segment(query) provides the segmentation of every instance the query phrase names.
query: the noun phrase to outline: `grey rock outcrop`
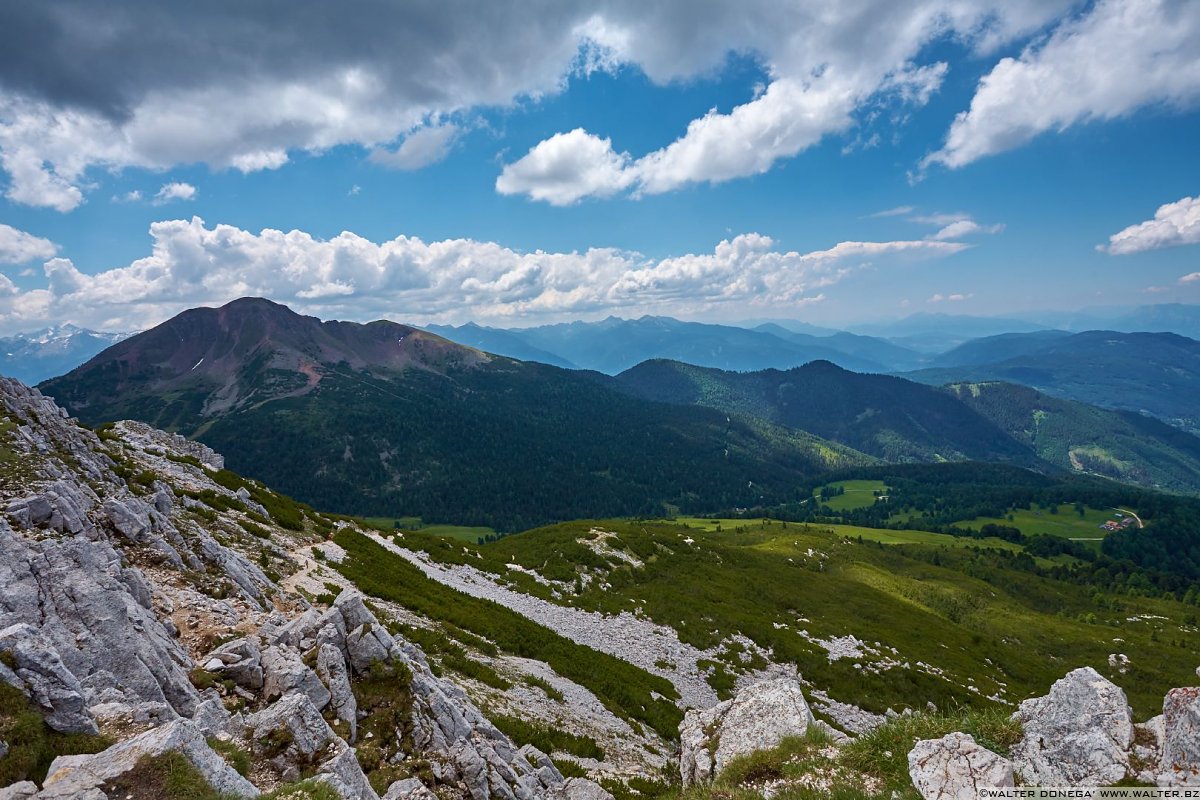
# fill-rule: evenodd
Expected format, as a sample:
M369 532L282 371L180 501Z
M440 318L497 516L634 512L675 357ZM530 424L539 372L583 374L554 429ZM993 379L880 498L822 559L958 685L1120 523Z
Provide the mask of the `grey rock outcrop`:
M548 796L556 800L613 800L612 795L600 785L590 779L575 777L566 781L562 786L552 789Z
M1174 688L1165 696L1161 723L1161 752L1160 771L1155 782L1161 787L1189 786L1200 786L1200 687Z
M1023 724L1024 735L1012 750L1011 757L1018 773L1026 783L1045 786L1110 785L1126 777L1129 770L1129 752L1134 738L1131 711L1123 691L1091 668L1087 667L1074 670L1054 683L1048 695L1023 701L1013 716Z
M0 631L0 652L8 655L15 667L10 671L7 667L0 673L0 677L20 689L43 709L45 721L52 728L63 733L98 733L97 723L86 709L82 686L76 676L66 668L54 647L40 635L37 629L26 623L18 623Z
M352 745L357 737L357 703L351 687L345 661L340 651L334 645L326 643L319 647L317 662L317 675L323 681L331 696L330 706L336 717L348 726L347 741Z
M0 800L27 800L36 796L38 789L37 785L30 781L22 781L0 789Z
M794 678L782 678L757 684L742 689L731 699L703 711L689 710L680 727L680 771L685 786L710 780L715 777L737 756L776 746L784 737L804 735L814 720L799 683Z
M394 782L390 785L382 800L436 800L437 795L428 788L417 778L408 778Z
M244 637L226 643L216 648L200 660L204 668L234 681L238 685L249 690L256 691L264 687L264 673L262 665L260 648L256 637Z
M379 800L379 797L370 784L359 763L353 749L343 745L338 754L320 766L316 780L326 783L332 788L345 800Z
M210 748L199 731L187 720L177 720L128 739L94 755L59 757L52 762L42 790L37 796L41 800L68 800L86 796L105 783L120 777L133 769L141 758L159 756L171 751L179 753L186 757L216 792L235 797L257 797L259 792L252 784L240 775Z
M297 692L287 696L263 710L247 717L246 724L248 733L260 746L268 750L277 749L306 758L310 758L320 752L337 737L307 695Z
M1014 787L1014 775L1011 762L978 744L971 735L955 732L938 739L918 741L908 755L909 774L915 787L925 800L976 800L980 788Z
M318 710L322 709L330 702L330 693L315 672L304 664L298 652L294 650L272 646L263 651L261 658L263 673L263 695L269 701L292 692L304 693L312 702Z

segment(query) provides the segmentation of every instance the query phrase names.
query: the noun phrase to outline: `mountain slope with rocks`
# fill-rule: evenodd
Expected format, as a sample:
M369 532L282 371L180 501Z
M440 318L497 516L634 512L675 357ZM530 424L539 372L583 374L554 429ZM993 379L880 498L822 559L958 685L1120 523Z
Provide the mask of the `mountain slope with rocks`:
M352 588L310 603L291 550L321 541L329 521L251 483L237 482L212 450L136 423L122 423L94 433L75 424L50 400L12 380L2 379L4 473L0 541L0 736L5 737L0 765L5 797L102 798L117 787L151 776L163 759L182 757L184 767L222 796L254 797L264 790L298 792L290 796L365 798L425 797L433 786L443 795L470 799L597 796L604 790L581 779L567 780L548 757L531 746L519 747L493 725L459 687L435 675L421 649L389 628ZM11 721L37 713L37 736Z

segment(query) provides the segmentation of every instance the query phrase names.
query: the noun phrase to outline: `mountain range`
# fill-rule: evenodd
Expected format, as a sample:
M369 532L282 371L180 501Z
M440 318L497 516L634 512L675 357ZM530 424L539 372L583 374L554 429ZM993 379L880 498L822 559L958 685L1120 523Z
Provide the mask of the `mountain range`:
M90 425L131 417L198 439L225 452L231 466L319 507L341 512L487 525L506 530L577 517L710 510L795 501L827 471L880 462L991 461L1051 471L1089 472L1184 491L1200 491L1200 463L1196 437L1152 422L1032 395L1030 413L1014 419L1006 405L892 376L853 373L823 360L792 369L738 373L662 360L646 362L615 376L499 357L396 322L322 322L266 300L246 298L219 308L195 308L111 347L67 375L41 383L41 389ZM1075 419L1050 438L1027 435L1036 414Z
M906 373L906 377L933 385L956 382L1003 381L1023 384L1048 394L1104 407L1149 414L1186 430L1200 431L1200 342L1172 333L1126 333L1110 331L1090 331L1066 336L1036 334L1001 337L970 343L940 358L961 363Z
M109 346L131 335L127 333L107 333L84 329L68 323L33 332L0 337L0 373L32 384L63 373L86 361Z

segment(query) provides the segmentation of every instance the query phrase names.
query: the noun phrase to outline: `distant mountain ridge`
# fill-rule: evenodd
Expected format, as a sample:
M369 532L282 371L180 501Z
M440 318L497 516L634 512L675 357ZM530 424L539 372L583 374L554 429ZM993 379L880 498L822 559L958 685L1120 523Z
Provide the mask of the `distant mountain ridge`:
M1080 401L1101 407L1146 413L1189 431L1200 432L1200 342L1172 333L1127 333L1111 331L1088 331L1081 333L1052 338L1018 355L992 362L924 369L904 374L909 378L933 385L960 382L1002 381L1026 385L1053 396Z
M673 318L645 316L638 319L609 318L596 322L576 322L517 329L482 328L472 324L461 326L427 326L427 330L465 344L510 357L616 374L646 360L662 358L726 370L749 371L771 368L785 369L817 360L826 360L857 371L886 372L912 368L923 362L917 353L883 340L840 332L827 336L797 333L770 322L753 329L735 326L681 321Z
M979 460L1006 462L1037 469L1056 468L1186 493L1200 492L1200 438L1159 421L1130 412L1108 410L1078 402L1049 397L1027 387L1003 383L969 383L944 387L923 386L897 377L855 374L821 361L790 370L732 373L665 361L651 361L620 374L617 381L635 395L664 402L712 407L731 413L751 414L792 429L800 429L891 462L936 462L946 460Z
M67 371L84 362L107 347L133 334L128 333L97 332L66 323L30 333L17 334L0 338L0 374L7 375L28 384L32 384Z

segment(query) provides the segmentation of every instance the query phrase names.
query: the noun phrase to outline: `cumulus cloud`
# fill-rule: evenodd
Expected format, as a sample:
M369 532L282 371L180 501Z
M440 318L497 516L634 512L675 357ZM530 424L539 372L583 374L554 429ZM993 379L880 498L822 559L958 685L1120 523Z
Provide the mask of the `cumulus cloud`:
M23 264L31 261L47 259L55 255L58 250L58 246L50 240L38 237L0 222L0 263L13 264Z
M1200 272L1191 272L1179 278L1178 282L1183 285L1194 283L1200 280Z
M959 114L953 122L943 147L926 158L923 165L942 164L953 169L983 157L1015 148L1047 131L1060 131L1078 124L1122 117L1151 105L1181 108L1194 106L1200 97L1200 4L1187 0L1099 0L1088 10L1059 24L1050 36L1029 46L1017 58L1004 58L981 80L968 110Z
M68 259L52 258L44 264L46 287L0 296L0 330L21 330L64 319L102 329L143 328L190 306L222 303L242 295L268 296L314 314L348 319L393 318L457 322L465 320L557 319L611 311L669 313L700 312L730 302L773 310L821 300L823 290L864 264L888 258L935 257L956 253L966 245L946 242L842 242L828 249L804 253L780 250L770 238L750 232L721 242L711 251L658 259L611 248L593 248L583 252L519 252L494 243L460 239L431 242L404 236L377 244L347 231L326 241L301 231L262 230L258 234L227 225L207 226L201 218L156 222L149 228L153 243L150 254L129 264L92 275L84 274Z
M554 205L569 205L586 196L609 196L628 187L635 179L628 154L614 152L610 140L597 137L580 128L566 133L557 134L539 143L517 162L505 166L496 183L496 191L506 195L527 194L533 199L546 201Z
M1200 197L1185 197L1178 201L1160 206L1153 219L1129 226L1109 237L1109 244L1098 246L1099 250L1116 255L1125 255L1163 248L1200 243Z
M971 293L954 293L946 295L941 293L936 293L927 299L927 303L936 304L944 302L961 302L973 296Z
M172 182L163 185L155 195L153 202L156 205L162 205L177 201L188 201L194 199L197 194L197 189L191 184L184 182Z
M628 188L649 192L755 174L854 124L856 112L879 99L920 106L940 86L947 67L918 60L930 42L954 36L982 53L1040 29L1071 5L1072 0L932 0L919 4L866 0L849 7L839 0L800 3L783 0L706 4L701 13L690 0L667 0L650 8L637 0L531 0L513 6L452 0L421 7L371 0L354 14L334 14L319 0L294 0L283 14L274 3L173 4L168 12L155 0L97 4L80 0L9 4L0 34L0 165L9 176L6 194L14 202L68 210L83 202L88 170L161 169L191 163L249 171L282 168L294 152L318 152L343 144L389 153L405 165L439 153L435 122L472 109L502 107L561 91L572 74L631 66L659 84L711 74L734 52L758 58L769 78L764 92L727 113L715 112L694 120L676 141L650 154ZM590 184L585 169L580 191L549 190L544 198L609 191L610 183ZM607 162L613 154L584 150Z
M409 134L395 151L382 148L375 149L371 155L371 160L384 166L402 170L415 170L442 161L449 153L460 131L456 125L445 124L422 128Z

